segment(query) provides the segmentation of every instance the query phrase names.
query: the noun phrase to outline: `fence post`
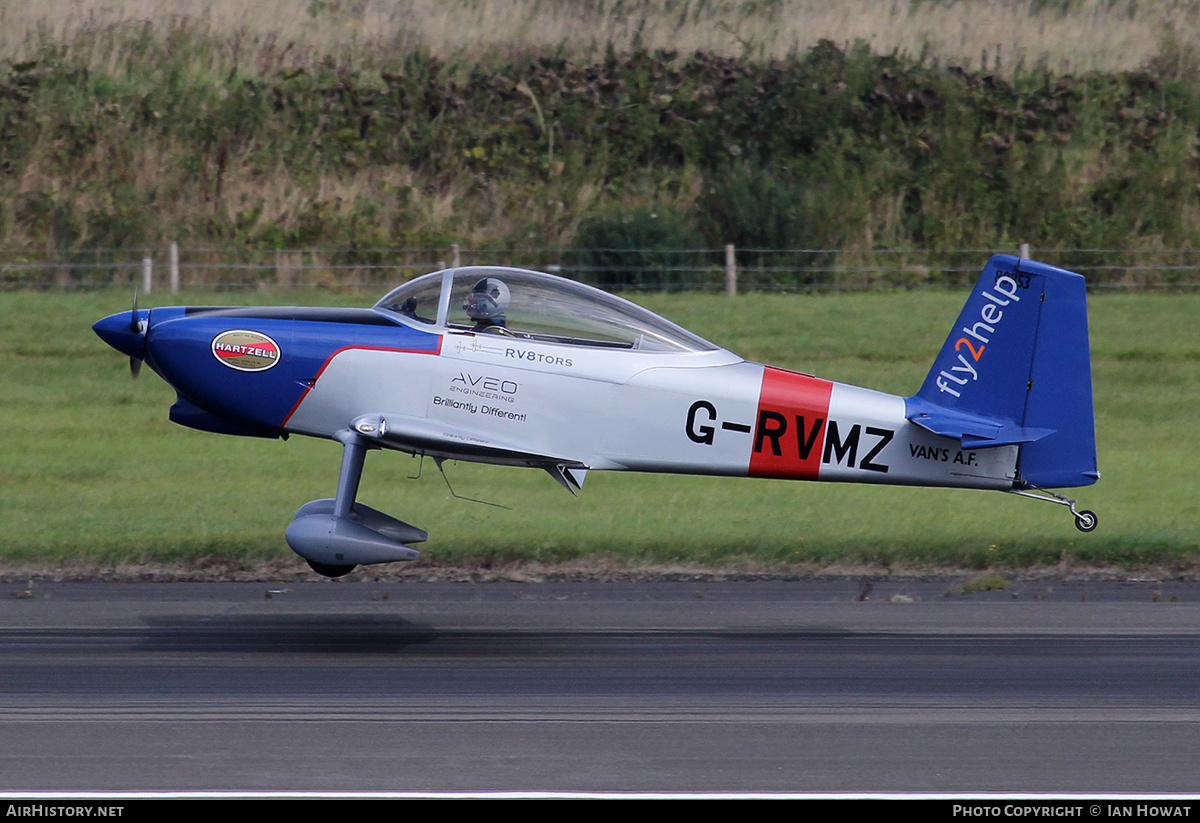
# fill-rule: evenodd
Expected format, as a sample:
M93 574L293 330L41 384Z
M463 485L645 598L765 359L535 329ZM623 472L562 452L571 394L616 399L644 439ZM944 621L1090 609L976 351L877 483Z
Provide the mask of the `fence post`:
M152 272L153 266L151 258L145 257L142 261L142 292L149 295L152 291Z
M734 244L726 244L725 248L726 268L726 294L729 296L736 296L738 289L738 273L736 263L735 248Z
M169 280L171 293L177 294L180 289L179 258L179 248L177 242L173 241L169 245Z
M1019 257L1022 259L1030 259L1030 248L1028 243L1023 243L1019 245Z
M461 262L459 246L457 243L451 245L451 268L457 268L461 267Z

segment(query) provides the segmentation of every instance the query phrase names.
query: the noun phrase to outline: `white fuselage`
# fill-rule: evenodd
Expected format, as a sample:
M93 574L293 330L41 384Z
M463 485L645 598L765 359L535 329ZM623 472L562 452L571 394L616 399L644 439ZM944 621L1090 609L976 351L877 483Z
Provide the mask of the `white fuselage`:
M1016 445L967 450L955 439L938 436L908 421L900 397L750 363L725 350L662 353L561 345L532 340L448 330L436 355L349 347L332 357L285 425L290 432L329 437L365 411L394 414L482 434L536 453L556 455L598 470L622 470L998 489L1012 489L1018 451Z

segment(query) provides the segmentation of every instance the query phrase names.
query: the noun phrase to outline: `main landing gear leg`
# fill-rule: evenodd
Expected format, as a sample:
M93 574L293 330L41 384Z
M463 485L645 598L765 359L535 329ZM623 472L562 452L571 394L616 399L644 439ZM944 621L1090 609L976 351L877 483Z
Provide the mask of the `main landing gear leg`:
M344 447L336 495L333 508L333 518L347 518L352 512L359 488L367 450L358 435L348 432L342 437L337 437ZM335 578L348 574L356 568L356 564L328 564L305 558L308 565L316 572L326 577Z
M1097 515L1093 511L1077 509L1075 500L1053 492L1035 488L1031 491L1013 489L1010 493L1034 499L1066 506L1071 512L1074 517L1076 527L1079 531L1087 533L1092 531L1097 527L1098 521Z

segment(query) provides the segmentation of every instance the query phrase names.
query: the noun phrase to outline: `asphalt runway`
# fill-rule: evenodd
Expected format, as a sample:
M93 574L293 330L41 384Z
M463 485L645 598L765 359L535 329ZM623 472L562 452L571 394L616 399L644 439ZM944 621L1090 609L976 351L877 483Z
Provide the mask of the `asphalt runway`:
M1196 792L1200 782L1200 584L1027 582L1003 591L964 595L950 582L833 579L801 582L518 583L68 583L0 584L0 791L303 791L1083 792Z

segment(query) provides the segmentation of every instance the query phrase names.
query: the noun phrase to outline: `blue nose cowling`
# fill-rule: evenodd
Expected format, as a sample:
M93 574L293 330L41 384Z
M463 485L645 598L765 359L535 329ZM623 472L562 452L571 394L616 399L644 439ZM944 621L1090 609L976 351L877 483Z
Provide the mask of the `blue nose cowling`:
M105 318L95 323L92 328L102 340L116 350L130 357L140 359L144 357L146 344L145 323L148 319L149 311L134 312L126 311Z

